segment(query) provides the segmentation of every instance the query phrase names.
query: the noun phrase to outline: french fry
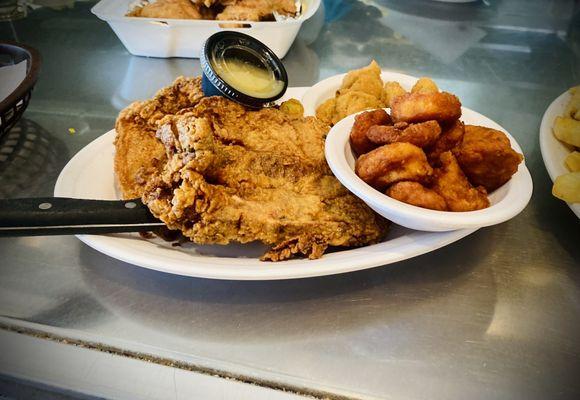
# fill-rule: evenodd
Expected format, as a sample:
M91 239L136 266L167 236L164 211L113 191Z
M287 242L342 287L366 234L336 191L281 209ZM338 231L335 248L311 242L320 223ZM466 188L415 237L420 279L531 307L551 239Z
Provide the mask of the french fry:
M571 118L562 117L558 116L555 121L553 128L553 131L556 138L568 144L578 147L580 147L580 121L575 120Z
M554 183L552 190L552 194L556 197L569 203L580 203L580 172L571 172L557 177Z
M567 156L565 160L565 163L568 168L571 172L579 172L580 170L580 152L578 151L574 151Z

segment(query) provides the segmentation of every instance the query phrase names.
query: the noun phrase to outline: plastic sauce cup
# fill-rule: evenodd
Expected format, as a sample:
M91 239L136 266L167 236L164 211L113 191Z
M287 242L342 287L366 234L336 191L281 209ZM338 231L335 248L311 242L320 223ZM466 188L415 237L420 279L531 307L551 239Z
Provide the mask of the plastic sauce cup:
M206 96L223 96L251 108L258 108L274 106L276 100L283 96L287 89L288 79L286 71L281 61L270 48L255 38L239 32L229 31L221 31L209 37L203 45L200 61L203 73L202 78L202 90Z

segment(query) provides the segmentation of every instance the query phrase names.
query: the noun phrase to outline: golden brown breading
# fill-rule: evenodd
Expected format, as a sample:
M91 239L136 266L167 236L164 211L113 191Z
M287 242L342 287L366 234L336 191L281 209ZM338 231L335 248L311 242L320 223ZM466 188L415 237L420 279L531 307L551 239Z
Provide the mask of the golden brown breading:
M459 100L455 95L445 92L430 93L420 92L409 93L396 97L391 104L391 116L395 122L401 121L408 122L421 122L431 120L435 120L439 122L445 122L457 120L461 115L461 104Z
M385 194L395 199L411 205L441 211L447 211L447 206L443 197L433 190L427 188L418 182L402 181L394 184L388 188Z
M392 126L380 126L378 125L370 127L366 132L367 140L373 144L377 145L381 145L398 142L406 142L422 148L430 146L435 142L441 133L441 129L439 125L436 121L428 121L422 123L410 124L399 122Z
M179 19L203 19L203 15L198 6L194 4L189 0L157 0L155 1L136 8L127 13L127 16L133 17L156 18Z
M203 97L200 78L190 78L178 77L171 86L161 89L153 99L133 103L120 112L116 122L115 156L114 163L116 177L124 199L129 199L141 197L144 185L149 176L164 165L166 158L163 145L156 139L155 134L160 120L167 115L176 113L185 108L192 107Z
M411 93L435 93L439 92L439 90L437 86L433 80L427 77L420 77L414 85L411 90Z
M377 62L373 60L368 66L348 72L344 78L340 90L339 88L340 93L345 93L348 91L354 91L363 92L372 96L378 99L382 98L383 84L381 77L381 69Z
M151 177L142 199L152 212L172 229L178 229L195 242L225 244L234 241L245 243L258 240L275 247L263 257L268 260L282 260L301 253L311 258L320 257L327 246L357 246L377 242L384 233L384 222L359 199L342 186L332 174L325 160L323 143L329 127L312 117L297 118L274 108L250 111L238 104L220 97L202 99L189 113L165 118L157 134L166 149L168 161L163 170Z
M375 149L368 153L364 154L358 158L355 164L355 173L364 181L376 189L383 191L389 185L396 182L406 180L423 182L427 181L433 171L429 164L423 151L418 147L409 143L402 142L385 145Z
M485 188L481 186L475 188L471 185L451 152L447 151L442 154L440 158L441 167L435 169L432 188L436 192L443 197L450 211L473 211L489 207L489 202Z
M219 2L226 7L216 16L217 20L255 21L268 20L274 20L273 14L277 13L284 16L295 16L297 11L294 0L231 0Z
M320 120L329 125L333 125L335 116L336 104L336 98L330 98L322 103L320 106L318 106L315 112L315 116Z
M369 65L360 69L351 71L346 74L340 87L336 94L334 99L329 99L316 108L316 116L323 121L331 125L335 124L342 119L347 116L367 109L380 108L384 107L383 96L383 83L381 77L381 70L376 61L372 61Z
M367 137L367 131L372 127L376 125L383 125L391 123L391 119L388 113L382 109L375 110L364 112L356 116L350 134L350 140L351 146L355 153L359 155L366 153L377 147L377 145L371 142Z
M383 90L382 98L385 107L391 107L393 100L397 97L407 93L406 90L397 82L391 81L386 83L385 84Z
M462 143L453 150L453 152L461 168L470 181L475 185L482 185L490 192L496 189L508 181L514 173L516 173L519 165L523 159L523 156L512 149L510 142L506 135L500 131L480 126L466 125L465 132Z
M450 124L445 124L442 130L442 132L433 146L426 150L428 158L431 164L435 166L438 165L440 159L440 155L445 152L451 150L461 143L464 133L464 123L458 120Z
M381 108L383 104L379 98L361 91L350 91L340 94L336 99L336 105L332 123L335 124L339 121L347 116L363 110Z

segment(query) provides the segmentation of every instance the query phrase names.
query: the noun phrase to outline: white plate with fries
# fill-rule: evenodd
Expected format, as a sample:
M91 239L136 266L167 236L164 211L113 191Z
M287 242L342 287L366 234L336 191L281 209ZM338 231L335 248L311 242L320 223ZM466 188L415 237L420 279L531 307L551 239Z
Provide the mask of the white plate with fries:
M555 136L553 130L554 124L557 118L565 113L567 106L573 97L570 91L566 91L551 103L544 114L541 122L539 139L542 157L546 168L551 179L555 182L558 177L571 172L566 163L566 158L574 151L574 147L558 140ZM580 203L567 203L573 212L580 218ZM564 190L571 191L566 186ZM568 135L573 135L569 131Z

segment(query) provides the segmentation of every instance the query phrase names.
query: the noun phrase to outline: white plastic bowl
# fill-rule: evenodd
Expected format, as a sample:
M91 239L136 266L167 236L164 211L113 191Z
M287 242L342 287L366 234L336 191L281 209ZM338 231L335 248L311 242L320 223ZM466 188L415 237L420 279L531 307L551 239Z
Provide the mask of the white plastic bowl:
M107 22L130 53L136 55L166 58L175 57L198 58L203 44L207 38L213 34L223 30L238 31L256 38L268 46L280 59L285 56L297 35L302 23L311 17L320 7L320 0L302 0L306 11L298 18L275 22L243 22L245 28L228 28L222 27L229 21L175 19L129 17L125 16L134 0L101 0L91 10L97 17ZM238 23L241 21L232 21Z
M327 137L325 147L325 153L327 161L334 174L342 184L367 204L380 215L400 225L413 229L427 231L446 231L467 228L478 228L498 224L514 217L522 211L530 200L533 186L530 174L523 161L520 165L518 170L506 184L489 194L491 207L481 210L466 212L448 212L431 210L407 204L391 198L367 184L354 173L355 158L350 146L349 137L356 113L340 121L332 128ZM516 141L499 125L485 116L463 107L461 119L467 124L484 126L502 131L507 135L514 150L523 153Z

